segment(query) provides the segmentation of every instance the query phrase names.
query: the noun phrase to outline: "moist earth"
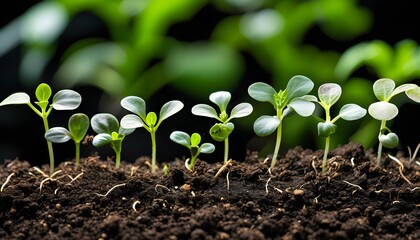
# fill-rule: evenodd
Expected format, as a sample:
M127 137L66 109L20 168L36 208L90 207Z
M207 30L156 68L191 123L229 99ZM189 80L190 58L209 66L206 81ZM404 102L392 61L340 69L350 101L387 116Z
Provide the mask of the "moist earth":
M372 150L366 151L361 145L352 143L338 147L329 154L328 174L322 177L320 168L323 151L314 151L300 147L292 148L277 162L276 167L269 172L270 159L260 158L256 152L249 152L243 161L232 160L222 168L222 163L211 164L198 160L192 173L184 167L184 159L177 159L160 164L159 169L155 175L150 174L149 157L141 157L133 163L122 162L120 168L115 169L113 159L102 160L97 156L91 156L83 159L77 168L73 162L62 162L54 175L48 177L48 166L34 167L27 161L17 160L6 160L0 167L0 239L176 239L382 239L420 239L420 163L418 158L412 159L400 152L395 156L403 165L385 155L380 166L376 165L375 154Z

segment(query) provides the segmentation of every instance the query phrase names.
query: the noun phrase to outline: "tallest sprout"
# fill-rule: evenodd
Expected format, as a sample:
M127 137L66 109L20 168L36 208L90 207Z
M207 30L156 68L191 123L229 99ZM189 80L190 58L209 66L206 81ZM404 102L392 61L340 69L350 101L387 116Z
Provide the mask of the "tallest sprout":
M282 132L282 124L284 118L294 111L300 115L306 117L311 115L315 109L315 105L312 101L317 101L315 96L306 95L314 88L314 83L308 78L302 75L298 75L291 78L288 83L285 90L280 90L278 93L274 88L267 84L262 82L258 82L253 84L248 88L248 92L251 97L258 101L271 103L276 111L276 116L271 116L265 115L258 118L254 124L254 131L259 136L267 136L273 133L277 128L277 135L275 147L270 168L271 169L275 166L278 153L280 148Z
M23 92L14 93L5 99L0 103L0 106L6 105L17 104L26 104L38 115L43 119L44 127L46 133L49 129L49 125L47 119L53 108L54 109L59 110L71 110L75 109L80 105L81 101L81 95L73 90L62 90L58 92L54 95L52 100L52 104L49 105L49 100L51 96L52 92L50 86L42 82L36 89L35 93L37 100L34 104L38 105L39 109L37 108L31 103L29 95ZM52 144L49 140L47 143L49 152L50 164L50 176L54 171L54 157Z

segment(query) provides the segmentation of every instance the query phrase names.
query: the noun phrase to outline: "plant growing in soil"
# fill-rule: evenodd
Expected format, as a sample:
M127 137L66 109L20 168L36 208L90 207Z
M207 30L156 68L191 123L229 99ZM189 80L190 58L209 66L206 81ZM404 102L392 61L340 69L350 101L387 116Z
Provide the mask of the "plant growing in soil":
M340 110L338 115L331 120L330 108L337 102L341 95L342 91L341 87L337 84L333 83L327 83L321 85L318 89L319 104L325 111L325 119L318 123L317 127L318 131L318 135L326 138L322 166L322 175L325 175L327 167L327 158L329 150L330 140L330 136L336 131L337 127L334 123L341 118L348 121L351 121L359 119L365 116L367 111L363 108L356 104L345 104Z
M80 94L75 91L66 89L58 91L53 97L52 104L49 104L49 100L51 96L52 91L49 85L45 83L40 83L35 91L35 95L38 101L34 103L38 105L39 109L32 104L30 100L30 96L26 93L22 92L15 93L9 96L0 103L0 106L15 104L27 104L36 114L42 118L44 125L45 132L49 131L48 117L52 110L52 109L59 110L72 110L77 108L80 104L82 99ZM52 143L49 141L46 142L48 147L50 162L50 175L53 174L55 168L54 165L54 156Z
M47 140L54 143L63 143L69 141L71 138L75 143L75 156L76 166L78 166L80 158L80 143L84 138L90 125L89 118L86 114L80 113L76 113L71 116L68 122L68 129L61 127L54 127L48 130L44 135Z
M391 99L398 94L405 92L408 98L420 104L420 87L415 84L404 84L399 86L395 89L395 83L392 79L386 78L381 78L376 81L373 85L373 91L375 95L379 101L371 104L368 109L369 114L375 119L381 121L378 138L379 142L377 154L377 165L379 165L381 160L382 152L382 148L384 147L392 149L398 146L399 140L398 136L389 129L386 125L387 121L389 121L393 119L397 116L399 111L396 105L390 102Z
M191 159L186 159L185 164L185 166L188 170L193 171L193 170L196 160L200 153L204 153L209 154L215 151L215 146L211 143L203 143L200 147L201 140L201 136L197 133L193 133L190 137L190 135L184 132L180 131L175 131L171 133L170 138L173 141L183 146L187 147L190 151L191 155Z
M275 147L271 163L270 169L273 169L276 163L278 153L280 148L282 132L282 127L284 118L295 112L304 117L311 116L315 108L315 104L312 102L317 100L315 96L307 95L314 87L314 83L307 77L300 75L296 75L290 79L285 89L278 92L271 86L265 83L261 82L254 83L248 87L248 92L251 97L258 101L272 103L277 115L273 116L264 115L258 118L254 123L254 132L259 136L267 136L272 134L277 129L277 135Z
M122 143L125 137L132 133L135 129L126 129L121 127L116 117L111 114L107 113L98 113L92 117L91 122L92 129L98 134L94 137L92 143L95 147L99 147L105 145L110 145L114 151L116 155L116 162L115 166L117 169L120 165L121 157Z
M229 142L228 138L234 128L234 124L230 121L234 118L239 118L247 116L251 114L253 110L252 104L246 103L240 103L234 107L231 111L230 116L227 112L227 106L231 98L231 94L226 91L219 91L210 94L209 99L219 107L220 113L218 114L216 110L212 106L205 104L198 104L192 107L192 112L194 115L208 117L217 119L221 123L217 123L211 127L210 132L211 137L216 141L220 142L224 141L224 145L225 149L224 154L224 163L227 163L228 159L229 151Z
M159 120L157 117L156 113L152 112L146 113L146 105L145 101L141 98L136 96L129 96L121 99L121 106L134 114L129 114L125 116L121 119L121 127L128 129L135 129L140 127L144 127L151 135L152 147L152 175L156 172L156 131L162 122L164 120L180 111L184 105L181 101L175 100L170 101L164 104L161 109L159 115Z

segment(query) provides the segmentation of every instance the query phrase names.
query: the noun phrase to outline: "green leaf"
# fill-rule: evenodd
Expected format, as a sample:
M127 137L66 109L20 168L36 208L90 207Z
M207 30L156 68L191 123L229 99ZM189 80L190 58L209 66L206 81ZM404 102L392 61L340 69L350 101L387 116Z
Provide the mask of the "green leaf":
M30 96L27 94L23 92L20 92L12 94L5 99L0 103L0 106L8 105L13 104L25 104L30 103Z
M210 101L214 103L219 107L221 112L225 112L227 108L227 106L231 98L231 94L229 92L225 91L220 91L212 93L211 93L209 97Z
M127 128L120 127L118 131L118 134L120 138L123 136L127 136L133 132L134 132L135 128L125 129Z
M45 134L44 136L46 139L47 140L54 143L63 143L68 141L71 139L72 139L71 133L66 129L62 127L56 127L49 129Z
M78 113L71 116L68 123L69 131L74 141L77 143L83 140L85 136L90 125L89 119L87 115L82 113Z
M98 133L93 139L92 144L96 147L98 147L106 145L112 143L114 140L111 135L112 133L111 134L105 133Z
M234 128L234 124L229 122L229 123L224 124L222 123L216 123L210 130L210 134L213 139L217 141L224 141L230 134L233 130Z
M314 85L314 83L308 78L304 76L300 75L296 75L291 78L288 83L285 90L287 92L286 101L286 102L290 102L293 99L297 97L301 97L307 94L313 89Z
M118 132L119 130L119 123L115 116L111 114L107 113L98 113L92 117L91 122L92 129L98 134L103 133L112 134L112 132Z
M197 145L198 147L201 141L201 136L197 133L193 133L191 136L191 141L190 139L191 145L191 146L196 147Z
M57 110L71 110L76 109L80 105L82 98L80 94L72 90L61 90L54 95L52 103L53 108Z
M312 102L308 101L303 98L295 98L289 103L288 107L292 108L293 110L301 116L306 117L311 116L315 109L315 104Z
M262 137L267 136L273 133L278 127L280 123L280 120L276 117L278 116L268 116L266 115L259 117L255 122L253 126L253 127L255 134Z
M356 104L346 104L341 108L338 116L345 120L350 121L359 119L365 116L367 112L366 109L363 108Z
M215 109L212 107L206 104L197 104L192 108L192 112L194 115L207 117L214 118L218 119L218 115Z
M168 102L163 105L160 111L159 118L159 122L161 122L166 119L180 111L184 106L184 105L181 101L175 100L173 100Z
M180 131L175 131L170 134L170 139L176 143L177 143L184 146L188 148L190 148L190 137L187 133Z
M389 99L395 87L395 82L391 79L385 78L384 78L377 80L373 85L373 90L376 97L381 101L389 101Z
M333 83L325 83L327 84L322 84L318 89L318 94L320 101L328 106L331 106L337 102L341 95L342 91L341 87L337 84Z
M35 93L36 97L37 98L39 102L48 101L51 96L52 92L52 91L49 85L44 83L41 83L36 89Z
M157 117L156 113L152 112L149 112L146 117L146 123L149 127L153 127L156 126L157 118Z
M271 86L265 83L261 82L257 82L250 85L248 89L248 94L254 99L258 101L265 102L270 102L276 109L276 106L274 96L277 93L275 89Z
M368 109L369 114L374 118L378 120L385 121L391 120L391 119L395 118L398 114L398 109L394 104L386 102L375 102L370 105Z
M330 122L321 122L317 124L318 135L322 137L327 137L331 135L336 132L337 127L336 125Z
M144 121L146 121L146 105L145 101L141 98L136 96L130 96L123 98L120 103L122 107L131 112L136 114Z
M144 126L144 124L140 117L134 114L128 114L121 119L121 123L120 123L122 128L128 129L132 129L139 128Z
M420 88L418 85L416 88L412 89L406 91L406 95L412 100L418 103L420 103Z
M394 133L389 133L385 135L383 134L379 135L378 139L382 144L384 147L392 149L398 146L399 140L398 136Z
M247 116L251 114L253 110L253 108L251 104L247 103L241 103L237 105L232 109L230 116L230 119L234 118L238 118Z
M215 150L215 146L213 144L209 143L203 143L199 149L200 153L202 153L209 154L214 152Z

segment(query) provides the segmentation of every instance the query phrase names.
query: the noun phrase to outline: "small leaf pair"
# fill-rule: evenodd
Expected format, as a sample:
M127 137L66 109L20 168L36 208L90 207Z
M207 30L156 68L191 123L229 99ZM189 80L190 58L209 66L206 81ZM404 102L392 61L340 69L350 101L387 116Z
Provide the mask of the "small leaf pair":
M330 141L330 136L336 131L337 127L334 123L341 118L348 121L351 121L359 119L365 116L367 111L363 108L356 104L345 104L340 110L338 115L332 119L331 118L330 109L339 99L341 95L342 91L341 87L337 84L333 83L327 83L321 85L318 90L319 103L321 107L325 110L325 120L317 124L318 130L318 135L326 138L325 147L322 165L322 174L325 175L327 168L327 158L329 149Z
M276 144L272 158L270 169L274 168L277 160L277 156L280 148L281 140L283 119L292 113L295 112L302 116L306 117L311 115L315 109L315 105L312 101L317 101L315 96L306 95L313 89L314 83L307 77L300 75L296 75L290 79L285 89L278 92L271 86L262 82L255 83L249 86L248 92L251 97L258 101L272 103L277 115L273 116L264 115L258 118L254 123L254 132L259 136L266 136L270 135L277 130Z
M170 101L164 104L161 109L159 115L158 119L156 113L152 112L146 113L146 105L145 101L141 98L136 96L129 96L121 99L121 106L134 114L129 114L125 116L121 119L121 126L126 129L134 129L138 128L143 127L149 132L151 136L152 146L152 173L155 174L156 170L156 131L162 122L164 120L175 114L181 110L184 105L181 101L175 100Z
M398 145L399 141L398 136L394 133L386 126L386 122L392 120L397 116L399 111L396 105L389 102L393 97L401 93L405 93L408 98L420 104L420 87L415 84L404 84L399 86L395 89L395 82L391 79L387 78L377 79L373 85L373 91L375 95L379 101L371 104L368 109L369 114L374 118L381 121L379 133L378 137L379 143L377 157L377 165L381 164L380 163L382 152L382 147L394 148Z
M185 162L185 166L188 170L193 171L194 166L198 157L200 153L204 153L208 154L213 152L215 151L215 147L213 144L209 143L204 143L200 145L201 141L201 136L197 133L193 133L191 136L184 132L180 131L175 131L171 133L170 138L173 141L181 145L186 147L190 150L191 156L191 158L186 160Z
M92 128L97 134L93 139L92 144L96 147L98 147L106 145L110 145L114 151L116 155L116 162L115 166L117 169L120 165L121 159L122 143L125 137L132 133L135 129L126 129L121 127L116 117L111 114L107 113L99 113L94 115L91 120L91 124Z
M44 127L46 133L49 129L49 126L47 118L53 109L58 110L73 110L77 108L80 104L82 99L80 94L72 90L67 89L58 91L53 97L51 105L49 104L49 100L52 94L52 91L49 85L45 83L41 83L36 89L35 94L38 101L34 102L39 108L39 109L34 106L30 101L30 97L27 93L21 92L15 93L11 95L5 99L0 103L0 106L15 104L26 104L38 115L43 119ZM49 149L50 167L50 176L54 171L54 156L52 144L50 141L47 141L48 151Z
M68 129L61 127L54 127L48 130L44 135L47 140L54 143L63 143L69 141L71 138L75 143L76 152L75 156L76 166L78 166L80 158L80 143L84 138L90 125L88 116L82 113L78 113L71 116L68 122Z
M229 147L228 137L234 129L234 124L229 121L235 118L239 118L247 116L251 114L253 110L252 105L248 103L240 103L231 110L230 115L227 112L227 106L231 99L231 94L226 91L219 91L212 93L209 97L210 101L214 103L219 107L220 113L218 114L216 110L212 106L205 104L197 104L192 108L192 112L194 115L207 117L214 118L220 122L212 126L210 130L210 134L213 139L220 142L224 141L225 145L224 162L225 163L228 161Z

